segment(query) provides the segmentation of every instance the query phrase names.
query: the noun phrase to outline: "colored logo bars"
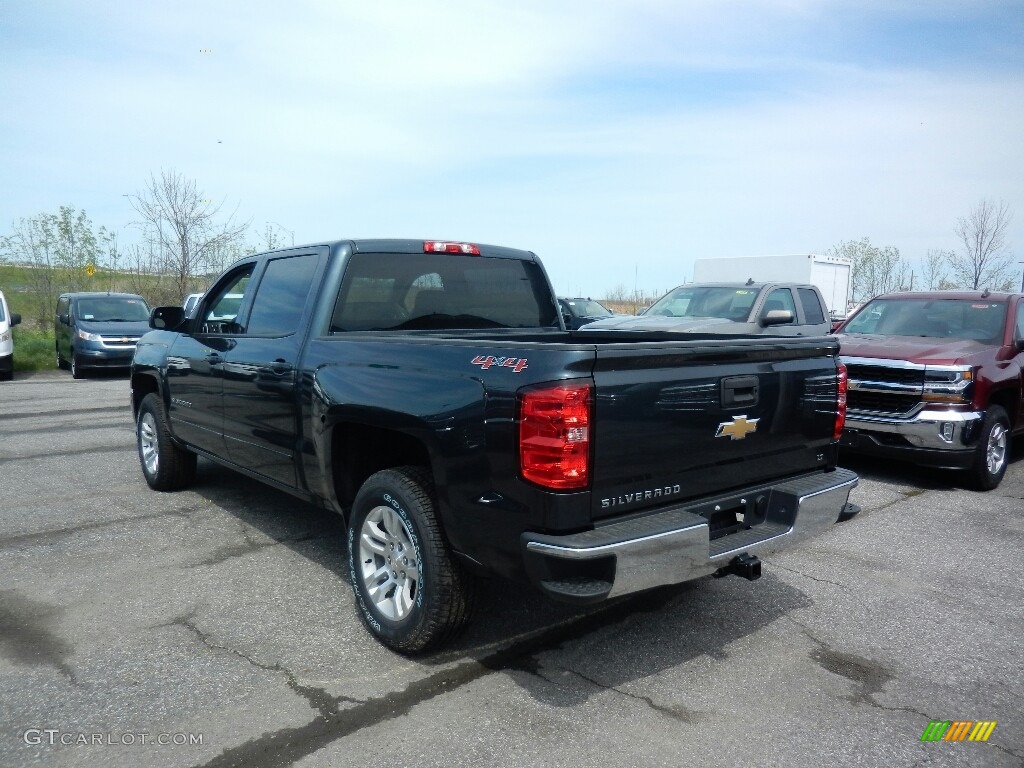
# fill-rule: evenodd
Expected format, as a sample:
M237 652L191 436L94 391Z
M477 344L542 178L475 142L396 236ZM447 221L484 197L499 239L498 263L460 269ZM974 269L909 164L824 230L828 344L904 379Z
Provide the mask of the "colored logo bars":
M946 741L971 741L984 742L988 740L996 725L997 721L931 721L924 731L920 739L925 742Z

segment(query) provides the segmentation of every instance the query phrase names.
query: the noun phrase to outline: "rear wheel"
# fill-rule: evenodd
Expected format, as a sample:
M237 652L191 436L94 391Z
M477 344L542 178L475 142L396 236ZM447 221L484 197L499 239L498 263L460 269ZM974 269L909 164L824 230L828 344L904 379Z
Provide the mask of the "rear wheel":
M453 558L438 521L431 477L425 469L417 467L401 467L375 473L363 485L355 497L348 533L350 577L355 595L357 611L367 628L384 644L402 653L418 653L446 641L464 626L471 614L474 583L471 576Z
M196 455L175 445L170 436L161 400L157 394L152 393L145 396L140 405L137 422L137 446L143 473L147 482L152 489L160 491L172 491L186 487L192 483L196 474L197 459Z
M56 365L58 369L65 369L67 366L67 364L60 352L59 347L55 348L56 358Z
M973 486L978 490L986 491L996 488L1000 483L1005 473L1009 461L1010 447L1009 419L1005 410L999 406L993 406L988 409L982 425L980 438L976 450L975 463L970 471Z

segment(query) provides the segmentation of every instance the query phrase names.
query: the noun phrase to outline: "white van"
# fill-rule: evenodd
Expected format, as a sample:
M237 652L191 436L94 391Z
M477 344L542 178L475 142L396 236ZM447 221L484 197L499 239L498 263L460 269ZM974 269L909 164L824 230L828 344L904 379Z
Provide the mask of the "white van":
M11 328L21 322L21 315L10 313L4 293L0 292L0 380L10 380L13 376L13 354L14 348Z

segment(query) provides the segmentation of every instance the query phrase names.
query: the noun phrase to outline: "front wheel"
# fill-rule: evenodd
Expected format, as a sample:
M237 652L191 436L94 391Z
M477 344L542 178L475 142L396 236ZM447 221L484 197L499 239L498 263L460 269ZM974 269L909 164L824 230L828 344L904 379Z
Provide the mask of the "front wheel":
M70 372L74 380L75 379L80 379L84 377L84 373L78 361L78 357L72 348L71 354L70 367Z
M1009 430L1009 419L1005 410L999 406L992 406L987 412L981 428L981 434L977 448L974 465L970 471L973 486L978 490L985 491L996 488L1000 483L1005 473L1009 460L1010 435Z
M171 438L161 400L157 394L152 393L145 396L139 407L137 422L137 445L142 470L149 487L159 491L171 491L186 487L194 481L197 464L197 455L175 445Z
M471 612L474 582L453 558L438 521L431 477L425 469L417 467L401 467L375 473L362 485L354 500L348 535L349 570L358 612L365 625L382 643L401 653L418 653L446 641L465 625Z

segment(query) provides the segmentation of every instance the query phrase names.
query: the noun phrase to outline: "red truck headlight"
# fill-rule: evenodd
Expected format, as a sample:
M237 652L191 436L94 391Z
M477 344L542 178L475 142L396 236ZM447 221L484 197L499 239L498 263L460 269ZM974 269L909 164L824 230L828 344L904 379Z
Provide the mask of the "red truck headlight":
M591 384L568 383L525 390L519 394L519 448L521 475L524 479L546 488L557 490L572 490L586 488L589 483L593 388Z
M837 367L837 407L834 425L834 440L840 439L845 423L847 408L848 376L847 366L840 362Z
M927 403L963 404L971 402L973 390L974 373L972 368L968 366L936 366L928 365L925 369L925 380L922 400Z

